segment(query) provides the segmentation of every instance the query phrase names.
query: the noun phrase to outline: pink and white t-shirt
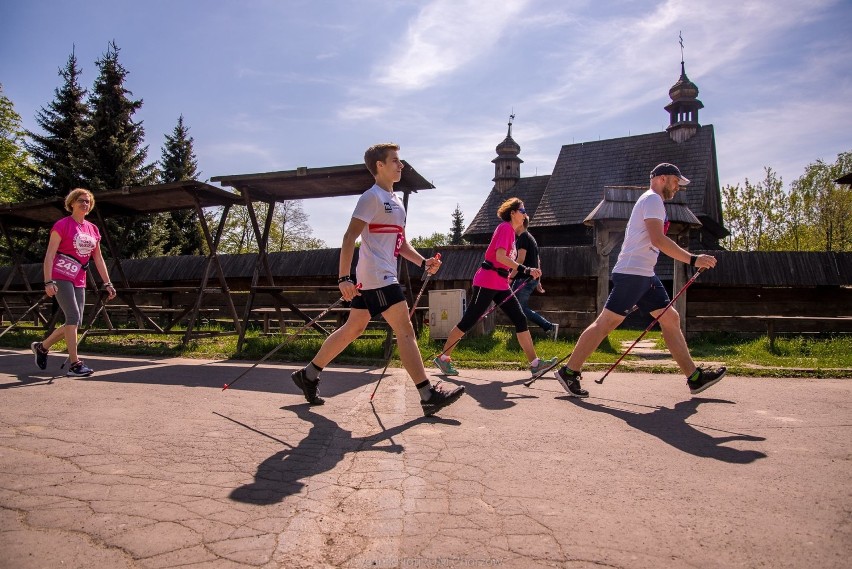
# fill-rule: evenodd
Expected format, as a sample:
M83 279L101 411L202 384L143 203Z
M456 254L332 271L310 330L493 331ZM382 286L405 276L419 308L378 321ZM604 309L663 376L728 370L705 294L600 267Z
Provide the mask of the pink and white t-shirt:
M79 224L73 217L69 215L57 221L53 226L51 231L59 234L61 238L57 252L57 257L61 259L61 255L69 255L81 263L86 265L101 238L97 226L86 220ZM71 270L63 270L57 267L57 262L55 260L51 278L55 280L62 280L71 281L75 287L85 287L86 281L86 270L73 271L75 263L69 263Z
M496 228L485 254L485 260L490 261L494 267L511 271L512 268L497 262L496 253L498 249L504 249L508 257L514 260L517 256L515 241L516 235L510 222L502 222ZM509 290L509 278L501 276L495 271L481 268L474 274L473 285L494 290Z

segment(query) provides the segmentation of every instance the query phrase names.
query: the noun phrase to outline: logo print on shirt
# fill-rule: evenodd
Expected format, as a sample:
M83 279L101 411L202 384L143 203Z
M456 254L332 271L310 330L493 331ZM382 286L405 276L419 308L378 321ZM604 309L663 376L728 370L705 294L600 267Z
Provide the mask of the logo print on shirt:
M76 253L81 256L90 255L97 245L96 241L91 235L81 232L77 232L74 236L72 242Z
M388 202L384 202L384 208L386 213L392 213L393 208L391 203Z

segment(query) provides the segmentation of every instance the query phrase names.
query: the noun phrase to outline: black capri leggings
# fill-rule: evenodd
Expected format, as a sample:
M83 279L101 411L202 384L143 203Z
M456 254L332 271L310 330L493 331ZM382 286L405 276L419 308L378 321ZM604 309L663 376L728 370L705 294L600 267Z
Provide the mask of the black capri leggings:
M527 319L516 296L509 298L512 294L512 290L497 290L473 286L472 301L463 315L457 326L462 332L468 332L488 309L492 301L507 315L514 325L517 333L528 331Z

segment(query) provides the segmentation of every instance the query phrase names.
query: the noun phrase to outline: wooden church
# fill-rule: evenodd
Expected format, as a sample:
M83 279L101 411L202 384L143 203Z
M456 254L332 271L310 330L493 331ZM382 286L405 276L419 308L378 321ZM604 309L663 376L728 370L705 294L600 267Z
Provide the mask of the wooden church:
M512 125L510 121L506 138L496 148L494 187L463 235L471 244L487 244L499 222L496 211L500 203L513 196L523 200L530 219L529 229L541 247L566 247L596 245L601 256L617 255L626 223L636 199L649 187L649 171L660 162L675 163L691 181L686 192L680 192L666 206L670 222L669 236L692 250L713 250L721 248L719 241L729 234L723 223L713 125L700 125L698 115L703 105L698 98L698 88L687 76L682 61L680 78L669 90L670 103L664 108L670 115L670 125L662 132L566 145L561 150L551 175L521 177L520 145L512 138ZM661 275L672 272L664 268ZM669 264L671 260L661 256Z

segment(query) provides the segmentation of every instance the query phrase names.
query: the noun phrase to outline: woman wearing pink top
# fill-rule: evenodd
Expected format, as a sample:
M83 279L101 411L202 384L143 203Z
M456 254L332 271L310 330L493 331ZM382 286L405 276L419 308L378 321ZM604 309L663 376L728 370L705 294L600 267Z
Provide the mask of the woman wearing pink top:
M443 354L433 360L444 375L458 375L450 356L454 347L469 330L475 325L488 309L492 302L498 305L514 324L518 341L528 360L533 377L539 377L558 363L556 356L550 360L541 360L537 357L526 319L519 301L509 286L509 273L514 269L522 279L526 277L536 279L541 278L541 270L537 268L529 268L516 262L517 251L515 244L516 230L523 227L526 214L523 202L519 198L513 197L503 202L496 213L503 222L497 226L485 254L485 260L475 274L473 281L472 300L458 324L451 330L445 343Z
M57 221L52 228L44 261L45 293L51 297L55 296L65 316L65 324L56 329L42 342L33 342L31 346L37 367L46 369L49 348L60 339L65 340L71 365L66 375L70 377L87 377L94 372L79 359L77 351L77 331L82 322L85 298L86 273L93 260L111 300L117 294L109 278L108 271L99 247L100 237L98 228L84 218L94 208L95 202L93 194L85 189L78 188L71 191L65 199L65 209L72 214Z

